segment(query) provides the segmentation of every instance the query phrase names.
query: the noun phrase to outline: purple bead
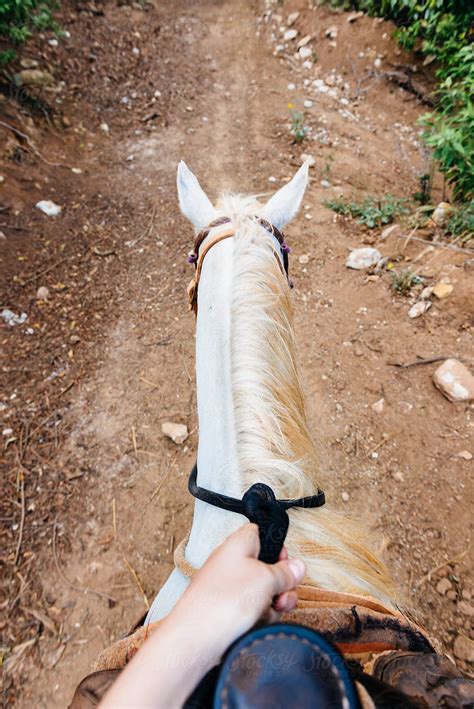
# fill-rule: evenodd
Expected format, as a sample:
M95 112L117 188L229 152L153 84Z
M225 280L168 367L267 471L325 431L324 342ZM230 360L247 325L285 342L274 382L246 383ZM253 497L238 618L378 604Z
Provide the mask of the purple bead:
M291 251L290 247L285 243L287 242L283 242L281 245L281 248L284 253L289 254Z
M196 263L198 259L198 255L196 253L192 252L188 254L188 258L187 260L189 264L191 264Z

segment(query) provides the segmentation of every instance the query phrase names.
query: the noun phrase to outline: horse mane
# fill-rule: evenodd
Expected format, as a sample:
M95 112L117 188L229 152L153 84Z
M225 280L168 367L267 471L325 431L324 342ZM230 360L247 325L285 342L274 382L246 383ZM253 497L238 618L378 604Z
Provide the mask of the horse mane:
M274 243L266 231L248 216L260 213L255 199L226 196L219 202L219 212L231 218L236 230L234 240L234 267L232 287L231 372L236 432L237 449L245 490L258 480L271 486L278 498L293 498L313 494L320 483L320 467L315 441L308 427L303 393L297 366L297 355L289 287L276 256ZM400 608L393 581L371 542L365 525L326 504L322 509L290 509L290 524L286 544L289 554L303 559L307 567L306 583L325 589L373 596L393 608Z

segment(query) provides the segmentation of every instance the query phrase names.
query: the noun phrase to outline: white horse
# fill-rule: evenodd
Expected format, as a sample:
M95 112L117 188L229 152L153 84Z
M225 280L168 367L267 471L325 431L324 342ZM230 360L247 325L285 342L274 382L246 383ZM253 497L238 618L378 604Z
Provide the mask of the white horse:
M196 347L196 368L199 429L198 464L198 484L214 492L240 498L253 483L262 482L270 486L278 498L293 498L314 494L321 483L315 445L307 424L303 394L298 374L289 285L283 269L280 242L253 217L260 216L281 231L297 213L307 185L308 171L306 164L263 206L253 198L226 196L214 207L185 163L180 162L177 183L181 210L198 232L220 217L229 217L235 234L214 244L205 255L199 280ZM382 562L370 546L366 527L327 505L317 509L292 509L286 545L290 554L304 559L308 570L305 583L324 589L373 597L392 610L398 607L394 584ZM196 500L193 521L184 556L191 567L199 568L218 544L246 521L245 517ZM171 610L190 580L176 568L158 594L149 612L147 621L159 620ZM200 249L229 227L228 223L211 229Z

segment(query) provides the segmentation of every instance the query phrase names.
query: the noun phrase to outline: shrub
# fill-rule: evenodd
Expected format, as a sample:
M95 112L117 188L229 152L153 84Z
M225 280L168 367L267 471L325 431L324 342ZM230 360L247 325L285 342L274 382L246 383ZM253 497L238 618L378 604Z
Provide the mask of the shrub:
M348 202L341 198L327 201L323 204L337 213L345 216L358 217L358 223L366 226L370 229L390 223L397 216L408 212L404 205L404 200L397 199L391 195L387 195L378 200L368 196L362 203Z
M8 46L0 51L0 64L5 64L15 58L16 53L13 47L22 44L30 37L34 30L40 30L51 29L57 32L59 28L53 17L52 13L58 6L57 0L0 0L0 36L5 39Z

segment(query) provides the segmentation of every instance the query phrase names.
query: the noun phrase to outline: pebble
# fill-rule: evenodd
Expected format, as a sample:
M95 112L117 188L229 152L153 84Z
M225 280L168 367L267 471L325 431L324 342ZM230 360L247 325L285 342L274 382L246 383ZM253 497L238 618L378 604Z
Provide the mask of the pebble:
M336 84L336 79L334 75L328 75L325 79L325 84L330 87L334 87Z
M34 59L25 57L20 60L20 64L23 69L30 69L37 68L38 66L38 61Z
M391 474L392 478L397 482L399 483L403 483L404 481L404 477L402 472L400 471L393 471Z
M34 68L32 69L25 69L15 75L16 82L21 85L27 84L29 85L46 86L54 84L54 77L49 72Z
M82 174L82 170L81 169L76 167L72 167L71 170L74 174Z
M350 497L348 492L344 491L341 494L341 496L342 500L346 503L349 501Z
M352 23L356 21L365 14L361 11L359 11L348 15L347 20L348 23Z
M0 315L8 325L12 327L16 325L20 325L26 322L28 316L24 312L17 316L14 312L9 309L3 309Z
M373 404L372 405L371 407L374 412L378 414L382 414L384 409L385 403L385 399L381 398Z
M36 299L39 300L44 301L48 300L50 296L50 292L48 288L46 286L42 286L38 288L36 295Z
M336 39L338 35L338 30L337 26L333 25L334 26L331 26L325 30L325 37L328 38L332 39Z
M57 216L61 213L62 209L61 207L50 200L42 200L36 203L36 207L48 216L52 216L53 217Z
M446 225L453 210L452 206L446 202L440 202L437 206L433 212L431 217L437 226L441 227Z
M436 298L441 299L447 298L453 291L454 288L452 284L443 283L439 283L434 286L432 291Z
M381 240L385 240L386 239L393 233L402 227L398 224L392 224L384 229L381 233L381 237L380 235Z
M105 134L109 134L110 130L108 124L104 122L105 123L101 123L99 127L100 131Z
M304 46L308 45L312 38L312 36L310 35L306 35L298 42L297 47L299 49Z
M345 263L346 267L353 269L360 270L366 269L377 264L381 260L382 256L380 252L377 249L369 247L364 247L355 249L350 253Z
M379 71L382 66L382 61L378 56L374 61L374 67Z
M304 265L309 263L310 258L308 254L303 254L299 256L298 260L300 264Z
M312 108L313 106L313 101L308 99L306 99L305 101L304 99L304 104L303 104L305 108Z
M4 437L8 437L12 435L13 433L13 429L11 428L4 428L2 432L2 434Z
M311 48L306 46L302 46L298 51L298 53L301 59L306 60L304 59L308 59L312 56L313 52Z
M59 45L59 43L57 39L53 38L48 40L48 44L53 47L58 47Z
M296 85L293 83L289 83L287 87L288 90L290 91L294 91L296 89Z
M474 662L474 641L462 635L458 635L454 642L453 648L453 652L456 658L468 662Z
M269 176L268 181L272 183L276 183L277 182L277 178L274 176Z
M433 287L429 286L427 286L421 291L420 296L420 300L426 300L430 298L433 292Z
M301 156L301 161L303 164L306 163L308 164L308 167L312 167L316 165L316 160L314 156L306 153L302 153Z
M455 601L457 598L457 594L455 590L453 588L446 593L446 597L450 600Z
M459 457L467 461L471 460L473 456L471 452L467 450L463 450L458 453L458 457Z
M186 425L178 423L172 422L166 422L162 424L161 430L163 434L167 437L171 439L174 443L178 445L183 443L188 437L188 430Z
M452 585L449 579L447 578L443 578L437 583L436 588L437 593L443 596L450 590L452 590Z
M299 32L295 29L289 29L284 33L283 40L286 41L290 41L296 38Z
M464 364L455 359L448 359L433 373L433 381L435 385L444 395L448 399L453 402L460 401L470 401L474 399L474 377Z
M431 301L423 300L425 301L420 301L416 303L412 306L408 312L408 318L414 319L419 317L427 312L432 305Z
M458 602L457 607L460 613L464 615L472 617L474 614L474 606L468 602L464 600L462 600Z
M287 25L290 27L295 23L298 18L300 13L297 11L294 12L289 14L287 20Z
M322 187L325 189L327 189L331 187L331 183L328 180L324 179L320 182L321 187Z

